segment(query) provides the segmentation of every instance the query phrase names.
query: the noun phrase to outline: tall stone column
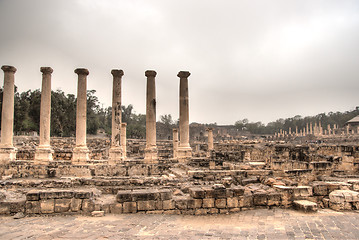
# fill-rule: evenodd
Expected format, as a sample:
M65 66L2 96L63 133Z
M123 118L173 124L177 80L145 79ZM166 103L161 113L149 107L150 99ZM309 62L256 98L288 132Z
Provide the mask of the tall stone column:
M17 69L14 67L5 65L0 68L4 71L4 83L2 105L1 132L0 157L0 164L5 164L11 161L16 160L16 149L13 145L13 135L14 113L14 76Z
M87 147L86 142L87 124L86 126L87 103L87 76L90 72L86 69L82 68L79 68L74 71L78 76L77 102L76 121L76 145L73 151L72 164L85 164L89 159L89 150Z
M51 112L51 75L54 70L50 67L41 67L40 70L42 73L42 84L41 95L40 118L40 139L39 146L36 148L34 162L35 160L35 164L47 164L54 159L53 158L52 155L54 151L51 149L50 142L50 134Z
M207 129L208 135L208 151L212 151L214 148L213 133L213 128L209 128Z
M124 160L125 159L127 158L127 136L126 132L127 128L127 123L121 123L121 144L123 155L122 154Z
M109 159L108 163L112 165L122 162L123 158L123 149L120 143L121 137L121 125L122 119L121 121L122 116L121 107L121 95L122 77L125 73L121 70L114 69L110 72L113 76L113 83L112 106L112 129L111 146L109 152Z
M307 122L306 127L306 135L310 134L309 133L309 124Z
M298 136L298 126L296 126L295 135Z
M180 163L183 159L183 161L192 157L192 150L189 143L189 104L188 81L188 77L190 76L190 72L186 71L180 71L177 76L180 78L180 101L179 107L180 115L179 124L180 138L180 142L178 150L178 156Z
M158 152L156 142L156 93L155 82L156 72L152 70L148 70L144 73L147 78L146 104L146 136L145 161L147 163L156 163L158 160Z
M173 157L175 160L178 156L178 148L179 142L178 133L178 129L174 128L173 131Z
M313 134L313 126L311 122L310 123L310 130L309 128L310 134Z

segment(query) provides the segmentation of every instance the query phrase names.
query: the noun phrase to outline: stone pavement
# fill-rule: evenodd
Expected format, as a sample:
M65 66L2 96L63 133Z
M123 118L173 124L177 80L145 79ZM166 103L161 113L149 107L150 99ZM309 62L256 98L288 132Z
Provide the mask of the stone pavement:
M178 215L154 215L136 214L108 215L104 217L74 216L51 216L27 217L17 220L10 217L0 217L0 239L342 239L359 239L359 212L337 212L330 210L321 210L317 213L308 214L292 210L276 209L269 210L265 209L258 209L227 215L210 215L200 216Z

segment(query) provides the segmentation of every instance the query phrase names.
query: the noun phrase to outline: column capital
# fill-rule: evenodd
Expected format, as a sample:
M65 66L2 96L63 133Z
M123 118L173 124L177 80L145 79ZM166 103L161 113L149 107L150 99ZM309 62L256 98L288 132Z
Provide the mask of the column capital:
M115 77L122 77L124 74L123 70L117 69L113 69L112 71L111 69L111 74Z
M213 128L210 127L205 130L207 131L213 131Z
M15 73L17 70L15 67L7 65L4 65L0 68L5 72L11 72Z
M121 126L126 127L127 125L127 123L121 123Z
M178 77L183 78L187 78L191 75L189 71L180 71L177 75Z
M145 72L145 76L148 77L156 77L157 74L156 71L152 70L148 70Z
M79 75L89 75L89 73L88 69L82 68L78 68L74 70L75 73Z
M177 128L173 128L173 132L178 132L178 129Z
M53 71L54 70L50 67L42 67L40 68L40 72L42 72L44 74L51 74Z

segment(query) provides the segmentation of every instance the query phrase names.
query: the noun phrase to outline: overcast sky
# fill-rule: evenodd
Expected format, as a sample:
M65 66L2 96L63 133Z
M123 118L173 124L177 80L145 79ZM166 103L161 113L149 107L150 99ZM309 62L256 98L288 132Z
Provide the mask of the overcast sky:
M0 0L0 65L12 65L16 67L15 83L20 91L41 88L40 66L49 66L53 68L52 83L53 90L60 89L67 93L76 93L77 79L74 69L81 67L89 69L88 89L96 89L100 102L107 106L111 106L112 82L111 69L122 69L125 74L123 78L122 101L124 105L132 104L137 113L145 113L145 99L146 79L144 74L147 69L156 70L157 115L170 114L177 120L179 100L179 79L176 75L181 70L189 71L190 122L233 124L236 120L247 118L251 121L267 122L297 115L306 116L324 112L353 110L359 103L359 1L305 0L216 0L70 0Z

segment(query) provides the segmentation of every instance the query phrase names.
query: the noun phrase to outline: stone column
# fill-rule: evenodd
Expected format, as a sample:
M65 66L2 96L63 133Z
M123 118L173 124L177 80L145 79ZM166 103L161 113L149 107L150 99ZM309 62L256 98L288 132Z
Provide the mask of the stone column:
M89 159L89 150L86 144L86 135L87 129L86 125L87 103L87 76L90 72L86 69L82 68L79 68L74 71L78 76L77 102L76 121L76 145L73 150L72 163L75 164L85 164Z
M346 134L349 135L350 133L349 129L350 131L350 125L349 123L346 127Z
M110 72L113 76L113 82L112 105L112 129L111 146L109 152L109 158L108 163L112 165L122 162L123 158L123 149L120 143L121 137L121 116L122 118L121 109L121 85L122 85L121 81L124 74L125 73L121 70L114 69Z
M14 67L5 65L0 68L4 71L4 83L2 105L1 132L0 157L0 164L5 164L11 161L16 160L16 149L13 145L13 135L14 113L14 76L17 69Z
M146 136L145 161L147 163L156 163L158 160L158 152L156 142L156 93L155 82L156 72L152 70L148 70L144 73L147 78L146 104Z
M51 149L50 142L50 134L51 112L51 74L54 70L50 67L41 67L40 70L42 73L42 84L41 95L40 118L40 140L39 145L36 149L35 154L35 164L47 164L53 160L52 155L54 151Z
M327 125L328 135L331 135L331 129L330 124Z
M187 71L180 71L177 76L180 78L180 102L179 107L180 115L179 124L180 138L180 142L178 150L178 156L179 160L183 162L183 161L192 157L192 150L189 143L189 105L188 82L188 78L191 74Z
M359 125L357 128L357 134L359 134Z
M179 142L178 133L178 129L174 128L173 131L173 157L175 160L178 156L178 148Z
M288 134L291 135L292 133L291 127L289 127L289 129Z
M127 136L126 131L127 127L127 123L121 123L121 143L123 154L123 159L126 159L127 157Z
M295 133L297 137L298 135L298 126L296 126L296 131L295 129L296 133Z
M207 129L208 135L208 151L212 151L214 148L213 133L213 128L209 128Z
M310 134L309 133L309 124L307 122L306 127L306 135Z
M310 134L313 134L313 126L311 122L310 124L310 130L309 128Z

